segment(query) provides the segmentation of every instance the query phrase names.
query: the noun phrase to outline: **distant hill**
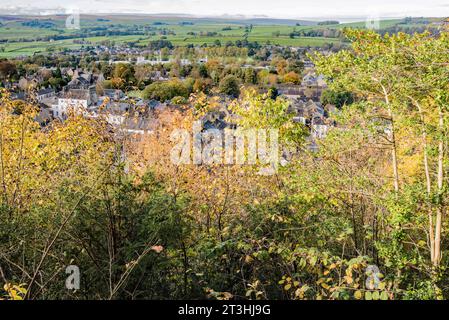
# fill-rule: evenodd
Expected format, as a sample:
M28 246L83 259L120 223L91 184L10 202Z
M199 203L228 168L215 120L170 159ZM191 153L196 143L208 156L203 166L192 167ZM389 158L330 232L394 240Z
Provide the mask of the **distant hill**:
M118 14L98 15L82 14L81 16L82 20L89 21L100 21L103 19L113 22L117 21L124 22L131 22L135 21L142 22L146 20L150 22L157 21L167 23L192 22L204 23L235 24L271 25L280 25L293 26L297 25L306 26L310 26L317 25L317 21L272 18L266 17L251 17L247 18L242 16L235 17L233 16L199 17L188 15L158 14L149 15L143 14ZM50 20L52 19L57 20L65 19L66 15L60 14L55 15L0 15L0 21L21 21Z

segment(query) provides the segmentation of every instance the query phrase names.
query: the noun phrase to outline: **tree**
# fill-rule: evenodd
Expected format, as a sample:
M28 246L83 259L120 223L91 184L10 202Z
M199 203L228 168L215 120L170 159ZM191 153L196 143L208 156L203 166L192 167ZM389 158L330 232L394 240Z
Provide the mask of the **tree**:
M183 83L179 80L175 79L170 81L164 82L155 82L146 87L143 93L143 97L146 99L153 99L158 100L164 102L172 99L177 96L187 98L189 93L187 89Z
M170 41L161 39L163 40L156 40L150 41L149 48L152 50L160 50L163 48L173 49L174 47L172 43Z
M61 89L63 85L67 84L66 83L62 78L52 77L48 80L48 82L53 88L57 89Z
M228 75L222 79L219 84L220 92L230 96L233 97L238 97L240 93L240 85L238 80L235 76L231 75Z
M302 81L301 80L298 74L292 71L283 76L283 82L287 83L298 84Z
M113 72L113 77L112 79L115 84L115 88L122 89L126 86L131 86L136 83L134 67L130 64L124 63L119 63L115 65Z
M138 65L134 68L135 70L134 77L136 78L137 84L138 85L140 85L146 82L149 78L151 74L151 67L147 65Z
M339 92L331 90L326 90L322 93L321 98L321 102L324 106L325 105L329 104L334 105L338 108L340 108L344 105L353 103L354 101L353 95L349 92Z
M0 61L0 79L5 80L6 80L12 77L16 72L16 68L15 64L7 60L4 60Z
M256 71L252 68L246 68L245 71L244 75L244 79L245 83L252 84L256 84L257 82L257 75Z
M198 65L198 70L199 76L203 78L207 78L208 76L208 69L206 65L205 64L202 64Z
M275 100L279 95L278 89L276 87L272 86L268 91L268 94L271 99Z
M353 41L353 51L342 51L327 58L321 57L316 60L319 70L325 73L332 81L332 90L346 90L355 94L358 100L356 104L362 107L367 117L366 121L385 142L391 151L393 189L392 202L387 205L390 215L389 220L398 230L391 235L394 240L392 244L379 244L379 248L386 254L384 258L393 261L399 275L405 267L402 260L413 261L409 253L405 251L404 237L408 234L401 226L406 223L418 223L420 211L427 212L428 216L425 227L428 231L423 235L429 245L429 256L430 265L427 270L432 284L434 297L441 297L441 291L437 285L443 253L441 243L443 232L442 216L445 210L444 196L447 183L444 146L447 142L447 132L444 126L447 120L447 95L442 91L449 86L448 69L444 66L447 61L448 36L444 33L436 37L429 37L427 33L410 35L402 34L381 36L373 32L359 31L346 32ZM422 159L422 167L417 163L415 159ZM395 287L401 285L398 278Z

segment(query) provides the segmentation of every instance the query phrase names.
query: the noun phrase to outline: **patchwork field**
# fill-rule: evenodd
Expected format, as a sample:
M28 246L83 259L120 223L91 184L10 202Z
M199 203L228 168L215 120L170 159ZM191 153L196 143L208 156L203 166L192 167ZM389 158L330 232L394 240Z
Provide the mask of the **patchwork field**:
M198 45L206 44L211 45L219 41L223 46L227 43L245 40L262 44L268 43L289 46L321 46L325 44L338 43L341 39L330 36L300 36L304 33L331 29L339 30L345 27L360 28L365 27L365 22L320 25L316 22L306 21L263 19L237 20L229 19L217 19L152 16L82 16L79 31L65 28L66 16L60 16L0 16L0 57L8 58L56 50L81 48L80 39L89 44L97 44L106 40L113 41L120 44L132 42L137 45L144 46L153 40L165 39L171 41L175 46ZM383 20L380 24L381 28L386 28L398 25L402 20Z

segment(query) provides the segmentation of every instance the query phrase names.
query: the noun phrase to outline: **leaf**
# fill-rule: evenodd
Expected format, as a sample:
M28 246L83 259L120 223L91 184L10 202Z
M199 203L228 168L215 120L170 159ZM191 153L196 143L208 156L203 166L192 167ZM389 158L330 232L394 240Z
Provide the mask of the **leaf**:
M291 284L290 283L284 286L284 290L288 291L291 287Z
M344 277L345 279L348 284L352 284L353 282L353 278L350 276L346 276Z
M20 292L20 293L25 295L27 292L28 291L24 288L19 286L14 286L14 288Z
M365 300L372 300L372 293L368 291L366 291L365 294Z
M378 291L376 291L372 293L372 299L375 300L379 300L380 296Z
M360 290L356 290L358 291L355 291L354 296L354 298L358 300L362 299L362 292Z
M381 300L389 300L389 297L386 291L382 291L384 292L381 292L380 297Z

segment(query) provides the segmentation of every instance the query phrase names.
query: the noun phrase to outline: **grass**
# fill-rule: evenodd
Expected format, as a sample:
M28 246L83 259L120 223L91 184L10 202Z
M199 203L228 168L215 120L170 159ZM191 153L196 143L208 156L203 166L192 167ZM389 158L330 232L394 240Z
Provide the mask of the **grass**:
M103 36L83 38L93 44L97 44L105 40L110 40L120 44L128 42L135 42L141 45L146 45L152 40L161 39L161 30L168 30L174 34L165 35L167 39L177 46L184 46L190 44L199 45L206 44L211 45L218 39L223 45L230 41L244 40L246 35L246 22L237 20L209 19L192 19L175 17L149 16L82 16L81 27L85 31L91 30L96 27L103 27L126 28L136 26L145 26L153 28L157 34L153 36L145 35ZM345 27L360 28L365 27L365 22L360 22L322 26L316 25L285 25L267 24L253 25L251 32L247 35L247 39L252 42L256 41L262 44L268 43L287 46L320 46L331 43L337 43L341 40L335 38L313 37L300 37L290 38L289 34L293 31L332 28L340 29ZM44 36L52 36L60 34L68 35L81 32L79 30L71 30L65 29L65 16L39 17L14 17L13 19L0 16L0 41L19 41L23 39L32 40ZM79 39L73 39L50 41L14 42L0 43L0 47L4 51L0 53L0 57L8 58L48 51L52 49L75 49L82 46L73 42ZM43 28L29 27L22 25L25 20L41 19L50 20L55 24L53 28ZM396 26L402 20L383 20L380 24L381 28ZM192 25L179 25L185 21L192 22ZM215 32L216 35L204 36L208 32ZM155 22L164 23L156 26Z
M41 52L48 52L49 48L61 49L65 48L69 49L73 49L80 48L81 45L73 43L73 40L59 40L61 41L47 42L40 41L26 42L17 42L9 43L3 46L5 50L4 52L0 52L0 57L11 58L19 56L33 55L33 54Z

